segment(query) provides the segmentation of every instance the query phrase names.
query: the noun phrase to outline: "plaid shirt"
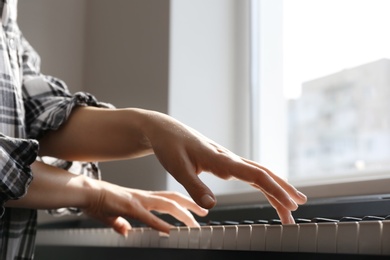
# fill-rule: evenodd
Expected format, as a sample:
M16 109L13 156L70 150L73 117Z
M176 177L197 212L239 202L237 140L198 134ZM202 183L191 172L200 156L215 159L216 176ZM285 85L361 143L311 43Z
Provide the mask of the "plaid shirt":
M100 174L96 163L90 162L68 162L52 158L38 158L37 153L39 146L38 139L44 135L48 130L55 130L66 121L71 111L74 106L98 106L107 107L112 105L99 102L88 93L80 92L71 95L64 82L53 77L42 75L40 71L40 59L38 55L24 38L18 27L16 20L17 14L17 0L0 0L1 27L0 38L0 173L0 259L33 259L37 219L37 210L10 208L5 208L4 204L7 200L18 199L26 193L33 176L29 165L37 159L68 170L76 174L85 174L92 177L100 178ZM60 209L49 211L53 214L80 213L77 209Z

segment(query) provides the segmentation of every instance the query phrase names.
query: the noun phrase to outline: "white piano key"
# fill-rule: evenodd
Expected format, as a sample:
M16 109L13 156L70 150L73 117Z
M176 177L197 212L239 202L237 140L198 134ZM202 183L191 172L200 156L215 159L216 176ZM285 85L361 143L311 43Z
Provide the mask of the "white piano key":
M111 242L110 244L113 246L118 246L120 245L120 241L124 236L118 233L111 228L109 228L110 236L109 234Z
M383 222L382 220L382 224L381 249L381 254L384 255L390 255L390 220L384 220Z
M299 226L299 230L298 251L301 252L316 252L317 246L317 223L300 223Z
M169 248L178 248L179 240L179 227L174 227L170 229L169 233L168 244ZM161 239L164 240L163 236Z
M83 243L84 244L88 246L100 246L104 244L104 239L103 229L93 228L91 229L74 229L69 233L70 237L76 245Z
M169 248L170 246L170 236L168 234L164 233L159 233L159 238L158 247L161 248Z
M139 246L144 247L150 247L151 233L152 228L148 227L144 228L143 229L143 233L141 239L141 245Z
M165 233L158 231L154 229L152 229L148 232L150 232L150 247L155 248L159 248L160 246L161 235L167 238L168 238L169 235Z
M37 231L36 240L36 244L39 245L61 245L61 241L59 241L59 238L63 237L63 235L66 231L67 230L63 230L61 233L59 230L39 230Z
M267 226L268 228L269 224L254 224L250 226L252 227L251 239L250 248L252 250L259 251L263 251L265 250L266 240Z
M84 236L84 233L80 231L82 230L80 229L70 229L69 231L64 234L63 238L62 236L63 241L70 241L70 244L73 245L78 245L81 241L85 240L85 238L80 236Z
M141 244L143 232L143 228L142 227L140 228L136 228L132 229L133 237L133 247L141 247Z
M336 222L324 222L322 223L318 223L317 230L317 252L322 253L336 253L337 247L336 248L337 233L338 223Z
M281 246L282 226L282 225L277 224L279 225L269 225L267 228L266 236L265 249L267 251L281 251Z
M210 248L213 249L221 249L223 248L223 244L225 227L221 225L215 225L217 226L212 226L213 231L211 237L211 244Z
M228 225L226 226L225 226L223 242L223 249L230 250L235 250L236 248L237 227L237 225Z
M193 249L198 249L199 247L200 236L201 232L201 228L199 227L193 227L189 229L188 247L188 248Z
M64 234L59 234L56 238L56 239L59 243L64 245L65 244L69 242L70 245L77 245L83 240L81 240L77 237L79 237L80 230L76 229L70 229L63 233ZM58 229L57 231L59 231Z
M359 254L371 254L376 255L381 254L381 243L382 225L382 221L378 221L376 220L374 221L363 221L359 222L359 241L358 250Z
M237 226L237 230L236 249L239 250L250 250L251 233L252 227L251 225L239 225Z
M125 237L123 241L121 243L123 247L133 247L134 245L134 237L135 235L134 228L133 228L129 230L128 233L127 237Z
M202 249L209 249L211 248L211 244L212 232L213 231L212 226L202 226L201 229L200 233L199 248Z
M126 243L127 237L123 236L121 236L118 238L118 242L117 246L120 247L125 247Z
M351 254L358 253L358 242L359 230L359 226L358 222L352 221L354 222L339 222L338 224L337 239L337 253L349 253Z
M178 235L178 248L188 248L188 243L189 231L189 227L185 226L181 226L177 229L179 230Z
M110 228L86 229L78 229L38 230L36 244L41 245L91 246L113 246L175 248L192 248L211 249L273 251L296 252L298 246L298 251L303 252L336 253L390 255L390 220L378 221L342 222L326 223L308 223L285 225L251 224L251 225L203 226L199 228L177 227L172 228L169 235L157 231L149 228L134 228L130 230L127 239L121 236Z
M285 224L287 225L283 225L282 235L281 246L281 251L286 252L298 252L299 227L301 227L297 224Z
M122 236L111 228L101 228L100 237L101 235L100 242L100 246L112 246L110 247L118 246L119 244L119 240Z
M128 231L128 235L124 242L123 243L121 242L122 245L126 247L140 247L141 245L141 238L143 230L142 228L133 228Z
M61 242L61 239L65 242L69 241L69 244L72 245L77 245L82 243L82 241L86 241L86 245L93 245L94 240L92 239L87 239L84 237L86 233L84 233L85 229L82 233L82 230L80 229L71 229L64 233L64 234L60 240ZM91 237L94 238L94 236Z

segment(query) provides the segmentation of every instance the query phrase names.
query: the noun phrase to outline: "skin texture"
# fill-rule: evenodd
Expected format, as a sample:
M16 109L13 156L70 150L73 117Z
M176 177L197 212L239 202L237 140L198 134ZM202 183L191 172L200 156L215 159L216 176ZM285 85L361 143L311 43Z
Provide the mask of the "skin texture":
M137 219L160 231L169 232L170 225L161 220L149 211L153 210L170 214L190 226L199 226L190 212L203 216L217 203L214 194L197 176L202 172L207 172L225 180L238 179L251 185L264 194L275 209L283 223L295 223L290 213L306 202L306 196L298 191L294 187L271 171L255 162L242 158L171 117L158 112L134 108L118 109L109 109L90 107L80 107L75 109L67 122L60 129L48 133L40 140L40 155L70 160L89 161L106 161L130 159L154 154L163 166L190 194L191 198L175 192L157 191L145 191L118 186L101 180L95 180L82 176L77 176L37 161L32 167L34 178L26 196L16 201L9 201L6 206L37 208L54 208L68 206L81 208L88 215L105 223L124 235L131 226L123 217L129 217ZM74 195L64 198L63 193Z

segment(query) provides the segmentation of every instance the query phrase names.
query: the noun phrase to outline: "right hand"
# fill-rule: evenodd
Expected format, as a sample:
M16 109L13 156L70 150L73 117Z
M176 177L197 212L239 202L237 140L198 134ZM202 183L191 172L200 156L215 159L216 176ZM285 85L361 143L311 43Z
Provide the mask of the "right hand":
M131 226L129 222L124 218L127 217L138 220L157 230L167 233L172 226L155 215L150 211L155 211L161 213L168 213L189 227L197 227L199 225L190 211L200 216L205 216L209 211L199 206L189 198L178 192L158 191L147 191L143 190L126 188L102 181L92 180L96 183L89 205L82 210L89 216L106 224L122 235L126 235Z

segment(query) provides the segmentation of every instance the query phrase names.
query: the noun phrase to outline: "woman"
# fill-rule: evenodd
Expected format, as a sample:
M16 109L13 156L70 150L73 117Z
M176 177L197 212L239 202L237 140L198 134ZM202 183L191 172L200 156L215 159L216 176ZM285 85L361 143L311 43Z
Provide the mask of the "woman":
M285 181L261 165L238 156L175 119L159 112L134 108L117 109L111 105L97 101L91 94L82 92L71 94L64 82L56 78L44 75L40 71L38 55L24 38L17 25L17 0L0 0L2 19L2 33L0 37L0 114L0 149L1 153L0 188L1 217L0 222L1 259L33 259L36 225L36 209L47 209L54 213L66 211L72 213L82 212L110 226L124 236L131 227L125 218L135 218L160 231L169 232L170 225L152 214L151 210L168 213L189 226L198 226L191 212L203 217L216 203L214 194L197 176L202 172L209 172L223 179L240 179L263 192L277 212L283 223L294 223L291 212L306 201L306 197ZM118 186L101 180L97 162L132 158L154 154L167 171L186 188L192 199L176 192L158 191L147 191Z

